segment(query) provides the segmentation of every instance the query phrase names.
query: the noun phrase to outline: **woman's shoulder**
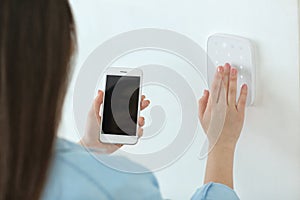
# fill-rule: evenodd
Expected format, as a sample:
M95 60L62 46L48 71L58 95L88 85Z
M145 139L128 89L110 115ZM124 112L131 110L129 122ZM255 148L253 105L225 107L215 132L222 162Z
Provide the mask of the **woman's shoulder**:
M144 171L145 168L123 157L117 156L100 155L84 148L76 144L63 139L57 139L53 161L51 166L47 185L45 191L44 199L113 199L122 196L122 199L160 199L159 187L156 179L152 173L145 173L135 174L124 171L120 171L114 168L109 165L116 166L124 166L131 171Z

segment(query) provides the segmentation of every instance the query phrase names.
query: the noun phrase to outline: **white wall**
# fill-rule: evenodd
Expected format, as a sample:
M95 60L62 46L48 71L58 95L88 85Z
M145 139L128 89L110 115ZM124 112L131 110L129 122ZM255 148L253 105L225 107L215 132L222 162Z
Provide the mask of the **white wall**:
M216 32L235 34L249 38L255 42L258 50L257 67L257 91L256 106L248 109L244 128L238 146L235 161L235 188L242 200L263 200L300 199L300 128L299 121L300 117L299 98L299 24L297 0L201 0L187 0L183 1L172 0L71 0L77 22L79 49L79 53L73 81L67 97L62 125L60 131L61 135L72 140L78 139L73 119L72 104L72 97L74 81L83 62L94 49L103 42L114 35L137 28L152 27L170 29L181 33L189 37L205 48L207 37ZM160 183L162 193L165 198L176 199L188 199L196 188L202 185L205 162L198 159L200 140L199 136L183 157L171 166L155 173ZM159 98L154 96L148 96L154 99ZM198 134L203 134L200 129ZM202 85L200 89L206 87Z

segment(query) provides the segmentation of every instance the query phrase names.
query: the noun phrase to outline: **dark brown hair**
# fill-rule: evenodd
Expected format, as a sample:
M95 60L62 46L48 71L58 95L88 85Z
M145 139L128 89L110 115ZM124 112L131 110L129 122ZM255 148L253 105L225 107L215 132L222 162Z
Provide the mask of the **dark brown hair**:
M47 172L51 159L52 149L57 129L59 124L62 106L67 85L71 58L75 45L75 38L74 23L68 0L0 0L0 200L35 200L41 197L47 176Z

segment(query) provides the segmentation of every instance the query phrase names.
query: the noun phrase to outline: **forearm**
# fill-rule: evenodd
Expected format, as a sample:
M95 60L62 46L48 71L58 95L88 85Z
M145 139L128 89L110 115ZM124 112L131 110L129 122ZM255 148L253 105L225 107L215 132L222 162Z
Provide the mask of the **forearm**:
M226 185L231 188L233 188L233 169L234 155L235 147L222 146L217 143L209 154L208 157L204 182L205 184L211 182L220 183Z

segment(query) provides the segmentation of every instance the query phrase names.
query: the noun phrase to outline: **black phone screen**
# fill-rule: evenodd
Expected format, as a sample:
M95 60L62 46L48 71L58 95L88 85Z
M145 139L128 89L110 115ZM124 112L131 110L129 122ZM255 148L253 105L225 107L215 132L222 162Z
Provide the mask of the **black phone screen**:
M105 95L103 111L102 124L102 133L105 134L123 135L128 136L135 136L136 134L138 111L139 94L140 80L140 76L125 76L107 75L106 80Z

